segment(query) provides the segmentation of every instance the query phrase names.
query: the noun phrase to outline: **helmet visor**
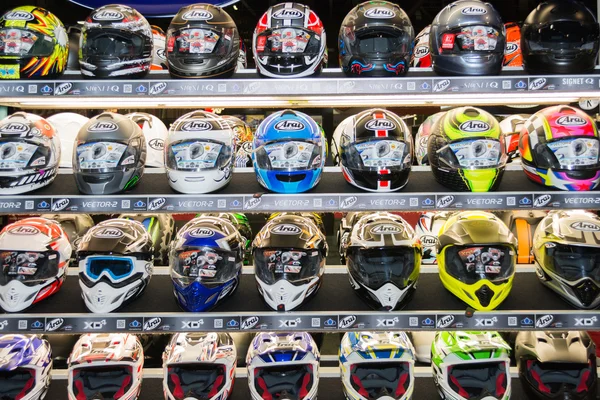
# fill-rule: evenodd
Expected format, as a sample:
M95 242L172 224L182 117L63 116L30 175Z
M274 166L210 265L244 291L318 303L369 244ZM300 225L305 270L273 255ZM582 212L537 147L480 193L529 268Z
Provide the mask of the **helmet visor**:
M167 384L170 395L176 400L182 400L190 398L199 399L213 399L223 388L227 381L227 374L224 366L217 364L196 364L178 364L167 367Z
M99 256L91 256L86 259L85 266L85 272L88 278L95 281L99 279L103 274L107 274L112 281L119 281L128 277L135 272L135 267L133 259L129 257Z
M73 387L71 388L76 395L76 398L95 399L106 399L119 398L130 390L133 384L132 367L124 365L117 365L113 366L101 367L96 366L75 368L73 372Z
M167 167L175 170L184 171L197 171L195 172L210 170L225 167L231 158L231 148L220 142L207 139L197 140L182 141L169 145L167 152Z
M441 35L441 54L448 55L454 54L458 55L473 51L482 52L491 52L500 51L504 52L504 49L499 48L498 43L500 36L500 32L492 27L484 26L467 26L446 32Z
M499 140L479 138L477 139L469 139L452 142L438 150L437 151L440 161L444 163L448 166L455 169L481 169L498 168L504 166L507 160L507 157L501 146L505 146L503 138Z
M406 394L411 382L410 367L410 363L406 362L388 362L384 363L361 363L352 365L350 379L352 387L364 398L368 400L375 400L384 398L395 399L400 399Z
M312 279L320 275L324 259L320 251L311 249L299 249L263 248L254 250L254 261L257 278L269 285L273 284L280 280L286 280L293 284L298 285L303 284Z
M376 290L388 282L391 282L400 288L405 288L410 284L409 279L414 272L415 268L415 256L416 250L411 247L399 247L373 248L362 248L352 247L348 248L346 256L349 270L354 276L359 278L361 283L372 290Z
M259 396L264 399L273 399L300 400L305 399L315 384L313 376L313 367L309 364L293 364L289 365L259 367L254 370L254 386L258 392ZM272 357L276 360L291 360L293 355L282 353L272 353Z
M35 387L35 379L36 373L34 369L21 368L17 368L9 371L0 371L0 398L10 400L18 400L29 394Z
M313 31L296 27L283 27L264 31L256 39L256 45L258 56L302 55L310 57L316 56L320 54L322 38Z
M192 56L200 55L205 56L211 55L218 56L223 56L227 55L232 44L233 29L216 29L194 28L188 28L179 30L173 31L169 39L168 49L169 53L185 56L189 55Z
M584 25L574 21L558 21L550 23L533 25L531 28L526 30L526 39L528 40L530 51L543 53L547 52L556 51L566 52L593 51L598 46L599 30L598 24L586 24Z
M233 279L238 275L240 264L235 252L209 247L201 247L203 248L183 249L175 252L171 259L171 269L172 277L177 279L182 285L187 286L191 284L195 281L200 281L206 285L220 285Z
M501 283L509 279L514 273L514 267L516 254L512 247L504 245L491 245L487 246L451 246L446 248L444 258L447 272L456 279L466 284L473 284L481 280L488 280L496 284Z
M0 139L0 170L21 170L33 168L44 168L51 160L52 156L52 152L50 148L31 141L8 139Z
M409 147L404 141L383 139L375 139L346 145L342 150L342 157L343 165L350 169L366 171L377 171L383 168L388 169L404 169L410 165L410 158Z
M350 52L354 55L371 58L389 58L398 55L404 56L409 53L412 45L412 41L411 34L404 30L393 28L373 28L361 29L347 34L349 39Z
M306 170L311 169L320 168L322 163L321 148L313 143L304 141L281 141L269 143L257 149L255 157L259 168L266 170L285 171Z
M568 281L577 281L584 278L589 278L596 282L600 282L600 248L595 247L577 246L566 245L550 242L545 244L545 263L544 267L548 269L564 279Z
M14 28L4 28L0 30L0 56L16 56L45 57L51 55L54 48L54 41L51 37L35 32L24 29Z
M108 172L132 165L136 163L136 156L130 147L125 143L106 141L99 141L97 142L88 142L78 143L76 148L77 166L80 170L84 170L98 172Z
M600 142L595 138L583 138L571 138L550 142L545 145L550 149L551 154L544 154L543 144L536 146L536 152L542 152L539 157L542 162L541 168L545 163L547 167L559 169L574 170L596 168L600 167L599 161Z
M448 366L448 384L451 389L462 397L468 399L482 399L487 397L501 399L507 390L508 379L505 362L482 362L480 363L471 363L459 364Z
M526 360L526 377L532 387L537 389L537 391L547 394L555 395L562 392L577 394L579 396L590 391L593 387L595 368L592 367L592 361L587 364L573 363L542 363L536 360Z
M57 252L53 251L41 252L19 251L6 251L0 251L0 261L2 268L2 272L0 275L0 285L5 285L12 280L16 280L26 284L34 284L49 279L54 278L58 275L59 265L59 256Z
M144 52L145 42L144 38L135 34L127 33L123 30L101 29L91 29L82 34L82 43L81 50L83 57L96 57L126 59L142 56Z

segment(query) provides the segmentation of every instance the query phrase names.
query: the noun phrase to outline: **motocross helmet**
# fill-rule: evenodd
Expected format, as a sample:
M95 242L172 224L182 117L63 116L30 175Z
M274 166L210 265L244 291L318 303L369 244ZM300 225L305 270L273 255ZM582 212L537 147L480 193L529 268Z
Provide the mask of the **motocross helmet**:
M252 167L253 133L249 125L241 119L234 116L227 115L222 117L225 121L229 123L234 133L234 142L236 147L235 160L235 167Z
M434 125L428 144L428 160L435 178L439 183L455 191L487 192L495 190L500 183L508 158L503 136L496 118L488 112L474 107L467 106L453 109L445 113Z
M439 12L432 23L429 37L434 71L441 75L496 75L501 72L506 45L505 28L501 17L492 4L476 0L459 0L450 4Z
M47 214L41 215L41 217L58 222L65 233L73 249L77 249L78 244L87 231L94 226L94 222L90 215L86 214L66 214L60 213L58 214Z
M596 346L587 333L582 331L554 332L529 331L519 333L516 338L515 349L515 356L520 380L529 398L542 400L559 399L586 400L596 400L597 396L598 376L596 372Z
M414 47L411 59L410 67L415 68L428 68L432 67L432 60L431 53L429 45L429 37L431 26L432 25L428 25L417 35L414 41Z
M341 263L344 265L346 264L346 251L348 247L349 242L351 233L354 226L362 216L367 215L372 213L370 212L349 212L341 218L338 230L336 236L340 258Z
M128 118L135 122L142 130L146 144L146 157L145 166L150 167L160 167L164 168L164 146L169 132L165 124L157 117L148 113L136 112L125 115Z
M253 243L253 254L257 287L265 302L273 309L279 311L290 311L296 309L306 302L308 298L315 294L320 287L325 266L328 247L325 236L311 219L302 216L290 215L281 215L268 222L257 235Z
M140 78L146 76L151 67L154 47L154 40L151 26L145 18L136 10L126 5L111 4L95 9L84 22L80 36L79 59L81 73L84 77L109 79L122 78Z
M517 250L517 264L531 264L535 261L532 252L533 246L533 237L537 227L542 220L548 214L544 211L532 210L517 210L513 211L509 211L496 213L511 231L517 240L518 245Z
M496 309L504 300L511 291L515 272L517 241L513 234L500 219L493 214L481 211L465 211L451 215L440 230L438 239L437 256L440 278L445 288L472 308L479 311L488 311Z
M599 45L600 29L595 16L586 6L583 2L572 0L544 0L528 15L521 29L521 45L524 69L530 74L542 74L546 73L565 74L590 73L595 69Z
M434 341L436 332L434 331L416 331L414 332L410 332L411 341L415 349L415 357L418 362L424 363L431 364L431 349L433 341Z
M445 224L452 212L425 212L419 216L415 229L416 236L420 241L423 248L423 255L421 261L422 264L430 265L437 264L437 256L438 236L441 228Z
M412 398L415 382L414 368L415 358L415 350L407 334L403 332L349 332L344 334L340 346L339 357L343 389L346 399L365 400L386 399L384 400L408 400Z
M235 71L237 67L240 45L240 39L236 23L223 8L205 3L199 3L182 7L172 20L167 31L166 56L170 74L177 78L223 78L231 76Z
M593 119L581 110L565 105L559 105L546 108L537 112L527 120L520 134L519 145L523 169L528 178L537 183L563 190L576 191L594 190L600 182L600 162L599 158L600 144L600 137L596 124Z
M311 400L316 399L319 381L319 368L320 354L316 344L311 335L305 332L285 333L261 332L256 335L249 347L246 359L248 374L248 383L252 400L277 399Z
M308 7L299 3L285 2L270 7L260 19L254 31L253 38L253 53L259 75L275 78L299 78L320 73L325 62L326 54L326 36L323 24L315 12Z
M151 236L154 249L154 262L158 265L167 265L169 261L168 256L169 248L175 229L175 221L172 215L168 214L157 213L153 215L147 214L122 214L118 217L120 218L137 221L141 223Z
M327 145L324 133L318 124L308 115L300 112L289 109L273 113L262 121L255 133L252 152L253 164L259 183L266 189L279 193L299 193L307 191L315 187L320 180L327 156Z
M52 13L40 7L32 6L21 6L5 12L0 18L0 79L54 79L60 77L67 68L69 49L69 44L67 32L62 22Z
M166 35L162 28L156 25L152 25L153 45L153 50L152 59L151 70L155 70L160 71L168 69L166 55L165 51L166 47Z
M366 1L354 7L345 17L340 28L338 38L340 65L343 71L350 76L398 76L405 75L408 70L415 33L411 22L407 14L398 5L387 1L379 0L377 1Z
M244 253L244 264L246 265L250 264L252 257L252 242L254 237L253 235L251 226L246 214L242 213L204 213L200 214L197 214L196 217L206 216L220 218L228 220L233 224L240 234L242 238Z
M93 313L108 313L114 311L138 298L143 293L151 279L153 272L154 252L152 238L143 225L138 221L122 219L111 219L102 222L89 229L79 244L77 251L77 260L79 267L79 282L86 307Z
M79 114L70 112L55 114L47 118L48 123L49 121L60 138L61 152L59 167L64 168L72 168L73 154L73 150L75 141L80 129L89 121L89 118Z
M20 312L58 292L66 277L66 271L72 250L69 239L58 222L39 217L33 217L20 220L4 227L0 233L0 260L2 268L0 275L0 307L6 312Z
M520 134L527 121L531 116L526 114L514 114L516 115L511 115L504 119L499 123L502 134L503 134L506 147L507 155L511 160L520 156L519 149L519 144Z
M197 312L207 311L232 295L238 286L243 263L244 249L244 240L234 225L228 219L215 217L201 216L190 221L181 228L171 243L169 255L170 272L173 285L173 292L180 307L186 311Z
M373 308L382 311L390 311L402 308L414 293L419 278L422 250L421 245L413 229L402 217L386 212L379 212L366 215L360 218L353 228L346 250L347 267L351 286L362 299Z
M13 195L27 193L51 184L57 175L59 162L61 158L61 149L60 138L51 123L36 115L23 112L17 112L0 121L0 195Z
M549 213L539 224L533 238L533 253L535 262L536 272L542 284L550 288L566 301L576 307L586 309L596 309L600 304L600 217L590 212L582 211L557 211Z
M411 169L413 146L412 134L404 121L394 113L381 109L370 109L354 115L351 120L344 120L342 129L336 129L333 140L340 163L344 177L348 183L361 189L374 192L386 192L400 190L407 184Z
M522 67L523 63L522 53L521 48L521 30L519 24L514 22L505 24L506 32L506 48L504 54L503 67Z
M415 139L415 157L417 165L429 165L428 154L427 155L429 138L432 132L434 126L438 119L442 117L446 113L443 111L432 115L426 118L423 123L419 127Z

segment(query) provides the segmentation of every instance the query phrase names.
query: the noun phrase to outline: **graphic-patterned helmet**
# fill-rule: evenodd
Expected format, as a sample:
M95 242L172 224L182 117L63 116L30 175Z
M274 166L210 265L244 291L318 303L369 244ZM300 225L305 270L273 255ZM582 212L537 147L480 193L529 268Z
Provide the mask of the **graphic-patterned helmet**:
M504 134L507 154L510 159L519 157L519 144L520 134L523 127L530 115L524 114L516 114L509 116L500 122L500 126L503 136Z
M414 68L426 68L432 66L432 61L430 49L429 44L429 37L431 26L427 25L416 37L414 43L414 48L411 60L410 66Z
M446 113L443 111L434 114L426 118L424 122L419 126L415 139L415 157L417 165L429 165L428 154L427 155L429 138L433 130L433 128L438 119L442 117Z
M523 63L521 47L521 32L519 24L514 22L505 24L506 32L506 46L503 63L503 67L522 67Z

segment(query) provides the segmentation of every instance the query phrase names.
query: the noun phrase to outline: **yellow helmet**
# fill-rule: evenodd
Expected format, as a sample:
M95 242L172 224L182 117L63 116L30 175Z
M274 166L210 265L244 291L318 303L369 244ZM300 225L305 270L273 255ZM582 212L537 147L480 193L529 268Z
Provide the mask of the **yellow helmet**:
M462 300L471 307L480 311L489 311L497 308L508 295L512 287L515 269L517 241L513 234L499 218L489 212L471 211L465 211L451 215L441 229L439 235L437 251L440 278L445 288Z

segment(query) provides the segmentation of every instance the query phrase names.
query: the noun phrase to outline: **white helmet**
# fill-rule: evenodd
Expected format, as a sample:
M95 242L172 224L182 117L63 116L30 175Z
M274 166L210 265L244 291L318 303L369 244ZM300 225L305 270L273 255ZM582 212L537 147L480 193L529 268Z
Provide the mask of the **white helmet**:
M168 182L173 189L181 193L193 194L208 193L221 189L230 182L234 166L235 147L234 140L234 133L230 124L216 114L202 111L194 111L179 118L171 125L165 148L165 164L167 172Z
M512 159L519 157L519 143L520 133L524 125L531 116L527 114L517 114L509 116L500 122L500 127L501 131L504 136L504 140L508 156Z
M432 344L435 338L435 331L416 331L411 333L411 337L415 350L415 357L417 361L424 363L431 364L431 350Z
M334 165L338 166L342 165L341 164L340 156L338 151L341 140L342 133L346 130L346 124L352 124L354 115L351 115L343 120L336 128L333 135L331 144L330 149Z
M419 217L415 230L417 236L421 242L423 251L423 255L421 263L426 265L437 264L437 255L438 235L440 230L447 220L451 212L424 212Z
M72 168L73 147L78 133L82 126L86 124L90 119L80 114L69 112L53 114L47 119L53 126L60 138L61 146L60 168Z
M164 167L164 147L168 134L168 130L165 124L157 117L148 113L138 112L126 114L126 117L137 123L143 132L147 146L146 147L147 153L145 167Z

